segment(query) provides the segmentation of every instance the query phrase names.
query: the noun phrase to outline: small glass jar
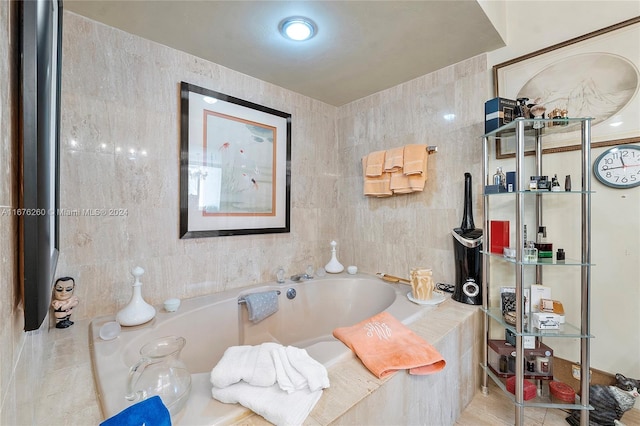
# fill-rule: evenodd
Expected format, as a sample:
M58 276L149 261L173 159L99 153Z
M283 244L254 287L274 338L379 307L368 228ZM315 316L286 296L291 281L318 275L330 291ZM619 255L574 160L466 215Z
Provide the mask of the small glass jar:
M524 248L523 251L523 262L532 263L536 263L538 259L538 251L533 245L529 245L529 246Z

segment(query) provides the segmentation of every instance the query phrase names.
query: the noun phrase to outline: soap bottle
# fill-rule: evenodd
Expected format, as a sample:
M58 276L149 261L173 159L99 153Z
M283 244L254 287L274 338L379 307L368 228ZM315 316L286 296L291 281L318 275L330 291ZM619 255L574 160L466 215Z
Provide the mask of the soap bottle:
M136 281L132 284L133 292L130 302L126 307L120 310L116 316L116 321L123 326L134 326L146 323L155 317L156 313L155 308L144 301L141 292L142 283L140 282L140 278L144 272L144 269L138 266L134 268L131 272Z
M502 170L502 167L497 167L496 173L493 176L493 185L495 185L499 186L503 188L506 188L506 176Z
M325 266L325 271L329 273L339 273L343 271L344 267L338 260L336 254L336 248L337 244L334 240L329 244L331 244L331 260Z
M552 178L551 187L551 191L556 192L561 191L560 185L557 176L557 174L554 174L554 177Z

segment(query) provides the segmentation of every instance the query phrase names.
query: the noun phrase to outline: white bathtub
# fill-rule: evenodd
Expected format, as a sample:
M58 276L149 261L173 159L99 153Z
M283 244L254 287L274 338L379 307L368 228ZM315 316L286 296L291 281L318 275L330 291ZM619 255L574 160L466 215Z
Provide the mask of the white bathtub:
M124 397L129 366L139 360L139 350L147 342L155 338L172 335L185 337L187 343L180 356L192 375L192 390L187 406L174 420L174 424L191 425L221 425L235 422L252 413L240 406L220 403L212 398L209 374L229 346L247 344L257 344L268 341L305 348L312 357L329 367L343 356L351 356L351 351L331 335L335 327L351 325L386 310L407 325L424 307L409 302L405 296L411 287L386 283L373 276L362 274L355 275L339 274L296 283L287 280L285 284L270 283L184 300L177 312L169 313L158 307L157 317L148 323L137 327L124 327L119 337L110 341L104 341L99 336L100 326L115 319L113 315L93 319L90 328L90 348L97 391L103 414L107 418L117 413L131 404ZM237 301L245 294L275 289L280 290L279 311L255 325L248 321L246 307ZM295 289L297 296L290 300L286 295L288 289Z

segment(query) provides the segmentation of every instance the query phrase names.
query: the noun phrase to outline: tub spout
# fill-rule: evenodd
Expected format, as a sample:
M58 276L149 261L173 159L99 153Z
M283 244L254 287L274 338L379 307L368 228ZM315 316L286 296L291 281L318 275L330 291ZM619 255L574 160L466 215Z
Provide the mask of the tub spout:
M302 273L302 274L291 275L290 279L295 282L298 282L302 280L308 280L313 279L313 276L306 273Z

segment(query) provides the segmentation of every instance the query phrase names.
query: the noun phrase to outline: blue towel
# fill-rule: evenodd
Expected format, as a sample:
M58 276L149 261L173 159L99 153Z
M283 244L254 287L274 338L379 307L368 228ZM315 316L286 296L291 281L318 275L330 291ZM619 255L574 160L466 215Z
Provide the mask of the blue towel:
M249 320L255 323L259 322L278 311L279 306L278 303L278 291L268 291L266 292L255 293L244 296L249 314Z
M101 423L100 426L171 426L171 421L170 414L160 397L156 395L135 404L125 409L119 413Z

